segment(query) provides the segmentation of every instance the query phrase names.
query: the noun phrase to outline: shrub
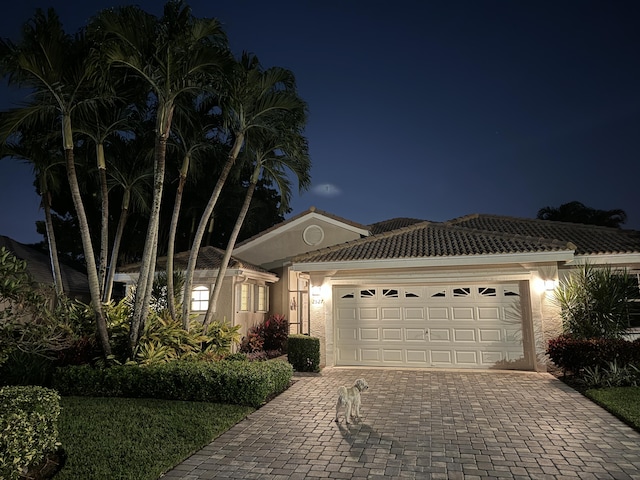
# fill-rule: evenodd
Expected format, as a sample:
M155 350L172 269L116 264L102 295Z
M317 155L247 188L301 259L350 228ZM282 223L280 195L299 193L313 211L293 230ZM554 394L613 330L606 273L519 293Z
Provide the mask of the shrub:
M621 367L615 362L610 362L607 367L601 368L598 366L592 368L587 366L579 375L578 382L587 389L596 388L604 388L640 386L640 368L631 364Z
M288 359L296 371L303 372L318 372L320 369L320 342L318 338L302 335L290 335L288 341Z
M629 275L627 270L614 270L610 266L596 267L586 264L579 269L571 272L568 277L560 282L559 286L555 289L553 298L555 303L560 307L564 332L575 338L583 339L598 338L619 338L630 325L630 313L633 302L629 301L638 297L637 283Z
M577 374L586 368L603 368L614 362L621 366L625 366L631 364L640 365L640 339L633 341L621 339L576 339L566 334L549 341L547 353L553 362L561 369Z
M242 340L240 347L240 351L246 353L256 353L264 351L269 352L279 352L276 354L267 354L268 359L280 355L286 351L289 328L288 322L285 316L279 314L275 314L268 317L264 322L254 326L249 329L246 336Z
M48 453L55 451L58 447L58 431L57 422L60 411L60 397L57 392L43 387L31 386L26 387L15 386L0 388L0 478L9 479L19 479L28 468L42 461Z
M257 362L223 361L209 363L177 361L157 364L144 367L136 365L117 365L102 369L89 366L73 366L57 369L54 378L54 385L62 395L127 397L136 398L159 398L173 400L203 401L236 404L257 407L264 403L268 397L279 393L288 387L293 371L290 364L280 361Z

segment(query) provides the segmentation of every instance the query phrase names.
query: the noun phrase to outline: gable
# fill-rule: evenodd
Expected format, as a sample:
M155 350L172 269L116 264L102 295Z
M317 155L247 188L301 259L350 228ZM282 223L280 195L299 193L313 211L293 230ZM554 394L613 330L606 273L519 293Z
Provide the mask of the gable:
M239 245L234 251L234 256L267 269L280 267L294 256L327 247L353 241L369 235L368 228L316 210L313 208L303 214L279 225Z

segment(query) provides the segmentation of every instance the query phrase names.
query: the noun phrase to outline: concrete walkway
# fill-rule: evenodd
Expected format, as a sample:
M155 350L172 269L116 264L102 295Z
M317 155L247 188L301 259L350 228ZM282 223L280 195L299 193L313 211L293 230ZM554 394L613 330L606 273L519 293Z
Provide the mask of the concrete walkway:
M296 376L292 387L165 475L162 479L251 479L358 478L381 479L399 478L436 479L522 478L640 479L640 434L550 375L525 372L478 372L332 368L314 376ZM341 384L351 384L360 376L367 380L370 389L362 395L362 422L348 427L334 422L336 391Z

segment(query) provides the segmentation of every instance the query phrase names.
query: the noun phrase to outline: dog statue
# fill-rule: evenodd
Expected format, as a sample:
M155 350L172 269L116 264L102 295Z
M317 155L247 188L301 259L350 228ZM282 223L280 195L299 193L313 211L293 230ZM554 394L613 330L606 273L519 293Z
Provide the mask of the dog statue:
M336 405L336 413L335 422L339 422L338 418L339 410L344 407L345 411L345 418L346 424L349 424L352 416L356 420L360 419L361 392L368 389L368 384L364 379L360 378L355 381L353 387L340 386L338 389L338 399Z

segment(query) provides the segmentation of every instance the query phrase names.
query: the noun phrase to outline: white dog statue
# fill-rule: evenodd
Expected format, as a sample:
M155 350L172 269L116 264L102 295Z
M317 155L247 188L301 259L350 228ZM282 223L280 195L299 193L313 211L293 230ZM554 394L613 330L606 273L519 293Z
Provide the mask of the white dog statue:
M349 424L352 416L356 420L360 419L361 392L368 389L368 384L364 379L360 378L355 381L353 387L340 386L338 389L338 399L336 405L336 414L335 421L338 422L338 415L341 408L345 408L345 418L346 424Z

